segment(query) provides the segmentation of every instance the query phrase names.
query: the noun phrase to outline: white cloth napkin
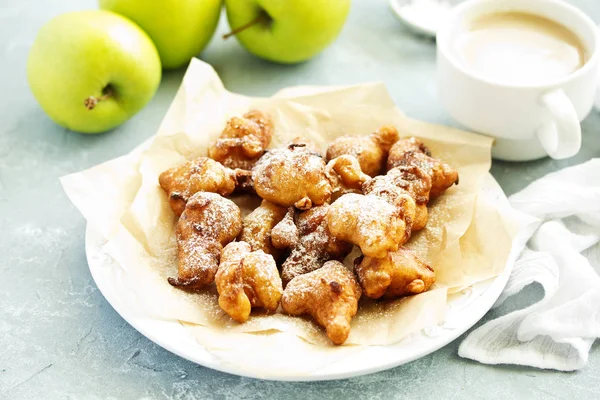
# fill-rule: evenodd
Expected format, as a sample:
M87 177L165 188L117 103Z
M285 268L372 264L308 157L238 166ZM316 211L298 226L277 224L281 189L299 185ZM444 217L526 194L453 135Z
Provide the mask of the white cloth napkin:
M600 269L600 159L594 159L583 164L549 174L508 199L513 208L540 219L539 225L514 267L506 288L494 307L500 306L508 298L517 294L526 297L528 291L536 292L529 284L540 283L544 292L543 298L534 304L506 314L481 326L470 333L459 347L459 356L490 364L514 364L566 371L581 369L587 362L590 348L595 338L600 337L600 278L597 273Z

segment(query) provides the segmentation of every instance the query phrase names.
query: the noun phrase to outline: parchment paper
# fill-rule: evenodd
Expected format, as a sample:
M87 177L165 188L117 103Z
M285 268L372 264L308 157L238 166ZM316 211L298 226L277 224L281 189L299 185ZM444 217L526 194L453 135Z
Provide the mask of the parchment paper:
M256 370L283 367L265 357L259 362L252 356L239 354L242 349L259 349L255 353L279 354L283 347L295 346L296 361L290 372L309 372L366 345L384 345L397 342L414 332L442 321L446 310L446 293L497 275L504 268L515 232L509 229L505 215L477 197L490 165L491 139L458 130L408 119L397 109L382 83L336 88L293 88L284 90L272 98L250 98L227 92L214 70L208 64L193 60L175 99L155 136L127 155L61 179L66 193L94 230L102 234L107 241L104 250L115 262L135 289L126 296L130 307L146 317L181 321L202 345L214 354L229 362ZM220 133L227 119L251 108L262 109L274 118L275 134L271 146L276 147L298 135L308 137L325 149L330 141L341 135L366 135L385 124L394 124L403 136L414 135L423 139L435 155L458 169L461 182L431 204L427 228L414 235L408 244L435 268L437 279L436 288L424 294L390 302L363 301L358 316L354 319L350 337L344 346L335 348L330 345L322 330L308 319L290 317L280 313L269 316L255 315L245 324L234 323L219 309L214 288L199 294L189 294L170 286L165 278L177 275L176 269L174 228L176 220L157 181L159 173L187 160L206 155L208 146ZM258 202L238 197L237 202L247 214Z

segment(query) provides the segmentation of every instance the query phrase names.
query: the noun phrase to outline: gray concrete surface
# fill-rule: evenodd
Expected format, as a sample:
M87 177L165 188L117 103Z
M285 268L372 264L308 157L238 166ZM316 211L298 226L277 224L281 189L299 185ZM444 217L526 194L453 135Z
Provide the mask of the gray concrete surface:
M376 374L342 381L310 383L267 382L228 375L198 366L167 352L138 333L112 309L95 286L87 267L84 251L84 221L60 189L58 178L125 153L154 133L181 80L183 71L167 72L155 99L131 121L106 135L81 136L56 126L44 115L29 92L25 74L26 55L39 27L52 16L66 11L95 7L93 0L0 0L0 399L102 399L115 398L236 399L264 398L283 399L369 398L376 399L405 398L525 398L529 399L568 398L587 399L600 398L600 353L597 345L592 348L588 367L572 374L506 366L486 366L457 357L457 347L460 339L433 354L410 364ZM230 90L253 95L268 95L283 87L301 84L342 84L384 80L400 108L410 116L434 122L452 124L437 102L433 78L435 51L433 41L413 36L395 21L384 0L355 0L346 28L334 46L310 62L295 66L281 66L263 62L244 52L234 40L223 42L217 35L202 58L213 64ZM596 111L583 122L584 144L581 154L567 161L543 160L526 164L494 163L492 172L509 195L545 173L600 155L600 115ZM596 0L573 1L600 23L600 3ZM534 288L506 307L521 306L540 297L539 288ZM223 20L219 31L227 29Z

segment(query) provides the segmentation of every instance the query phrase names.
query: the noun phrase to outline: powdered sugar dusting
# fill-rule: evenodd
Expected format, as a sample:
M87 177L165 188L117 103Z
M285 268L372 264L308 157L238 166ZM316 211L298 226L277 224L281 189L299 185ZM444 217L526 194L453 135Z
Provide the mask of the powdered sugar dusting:
M232 168L251 169L254 164L263 153L268 146L271 140L273 132L273 125L272 121L268 116L257 110L251 110L242 117L234 117L228 120L225 128L220 136L208 152L210 157L220 162L227 167Z
M235 239L241 231L242 225L240 209L231 201L213 193L199 192L190 198L184 212L178 222L176 231L179 253L178 258L179 284L194 283L195 288L212 282L217 268L222 246Z
M375 196L367 196L350 193L339 198L330 208L327 219L330 232L337 238L358 245L365 255L380 258L385 256L388 251L396 251L405 233L405 222L400 218L399 209L380 198Z
M332 188L325 171L326 167L325 163L321 157L311 152L302 145L289 144L288 147L269 150L257 163L253 169L252 176L256 191L262 198L285 207L296 205L302 200L309 201L308 208L312 205L321 205L328 201L331 196Z
M356 315L358 308L358 301L361 295L361 290L353 274L338 261L329 261L321 269L299 276L290 282L284 292L282 299L282 306L284 311L292 315L308 314L312 316L319 325L325 327L328 337L336 344L342 344L347 338L350 331L350 321Z
M234 171L207 157L201 157L195 160L189 161L177 167L168 170L159 175L159 184L169 196L172 209L176 214L180 215L183 211L185 207L185 203L189 200L191 196L200 191L213 192L225 196L230 195L234 190L236 186L236 180Z
M331 235L327 226L326 214L330 206L324 205L304 212L298 216L296 223L299 234L299 239L297 244L293 247L289 256L283 264L282 269L282 277L285 284L297 276L319 269L327 261L333 259L341 259L351 250L351 246L335 238Z

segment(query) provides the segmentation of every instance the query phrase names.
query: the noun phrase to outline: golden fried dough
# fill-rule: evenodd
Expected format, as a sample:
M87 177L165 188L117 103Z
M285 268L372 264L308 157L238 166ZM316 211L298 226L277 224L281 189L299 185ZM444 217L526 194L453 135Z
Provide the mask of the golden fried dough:
M403 248L397 251L388 253L385 258L377 259L369 257L359 257L355 262L355 273L357 274L358 280L364 292L368 297L376 299L382 297L391 298L421 293L427 291L435 281L435 274L432 268L423 261L413 251Z
M393 184L408 191L417 204L426 204L429 202L429 198L432 185L432 178L425 170L416 165L403 165L390 169L385 176L393 182Z
M331 199L332 187L326 173L326 165L322 158L310 151L304 143L289 143L287 147L270 150L257 162L252 171L252 177L256 193L262 198L278 205L285 207L294 206L299 209L304 210L327 202Z
M410 236L410 224L414 216L414 200L406 194L398 193L396 203L391 203L378 196L368 195L368 196L350 193L342 196L330 206L327 215L327 224L330 234L339 240L349 242L359 246L364 255L379 258L385 257L388 252L398 250L399 246L407 241Z
M456 170L447 164L440 160L432 157L428 148L418 139L412 137L410 138L403 138L397 141L390 150L387 165L388 171L399 166L418 166L431 176L432 184L429 196L432 200L439 196L446 190L453 185L458 183L459 178Z
M338 261L328 261L320 269L294 278L285 288L281 302L283 310L290 315L297 315L308 314L320 325L326 329L327 335L334 344L339 345L343 344L348 337L350 330L350 322L357 312L358 304L361 294L361 290L353 274Z
M424 228L427 222L428 216L427 204L429 200L429 192L431 188L431 178L425 171L418 167L414 166L402 166L391 169L386 175L376 177L364 183L361 189L365 195L373 195L381 197L393 203L398 201L400 197L408 195L414 200L415 206L414 218L412 219L411 232L420 230ZM410 205L400 202L405 207L410 207Z
M241 211L237 205L230 200L214 193L204 192L198 192L189 199L183 212L177 223L176 234L178 249L178 278L168 278L170 285L192 289L197 289L213 282L217 271L222 247L235 239L241 231L242 227Z
M271 255L276 259L281 255L281 251L274 247L271 242L271 231L285 216L287 212L286 208L278 206L263 199L262 204L244 218L242 231L240 235L239 240L246 242L251 246L252 251L260 250Z
M221 163L225 166L234 169L238 168L248 170L252 168L255 163L262 155L270 143L273 132L273 124L270 118L265 114L256 110L251 110L242 117L234 117L228 120L225 128L218 139L209 149L208 153L209 157Z
M415 137L404 137L398 139L393 145L390 150L390 155L393 149L394 155L400 155L409 151L421 152L431 157L432 155L429 149L422 141ZM388 157L387 170L391 169L390 165L390 161ZM393 159L391 162L393 163Z
M235 321L242 323L248 320L252 308L262 308L270 312L275 312L279 304L283 291L281 279L275 261L272 256L261 251L251 251L251 246L244 242L232 242L223 248L219 267L215 279L217 290L219 294L219 306Z
M399 136L397 130L391 126L384 126L376 132L366 136L343 136L338 138L330 144L327 150L327 161L329 161L343 155L349 155L354 156L358 160L363 172L373 177L381 173L385 166L387 155L392 145L397 141Z
M228 196L236 189L238 172L225 167L219 163L207 157L201 157L195 160L189 161L177 167L172 168L160 174L159 179L159 184L169 197L169 203L172 209L177 215L181 215L189 198L196 193L201 191L217 193L223 196Z
M395 185L407 191L415 201L416 205L416 209L415 218L413 222L412 231L417 231L424 228L428 219L428 212L427 205L429 201L430 192L432 187L432 180L430 175L424 170L418 166L413 165L411 166L400 166L391 169L386 175Z
M346 154L338 157L328 162L327 167L327 173L333 189L332 196L333 201L347 193L361 193L362 184L372 178L370 176L362 172L361 167L358 161L354 156Z
M417 214L417 208L414 199L408 191L394 184L394 182L386 176L378 176L363 184L363 191L364 195L379 197L387 202L397 208L398 213L406 225L406 230L405 237L401 243L405 243L410 237Z
M271 244L278 249L286 249L297 245L299 241L299 233L295 221L297 210L293 207L289 207L285 217L271 230Z
M322 158L324 157L322 151L316 143L306 138L301 136L297 136L287 143L287 146L291 146L290 145L298 147L302 147L309 152L313 154Z
M330 205L325 205L312 208L299 214L295 221L296 231L288 229L273 229L273 243L291 244L291 253L283 263L281 276L285 285L297 276L311 272L321 267L326 261L343 259L352 249L351 245L332 236L328 230L326 216Z
M274 131L272 119L262 112L253 109L240 117L230 118L218 139L208 151L209 157L202 157L166 171L159 176L159 185L168 194L170 207L179 217L176 228L178 273L176 278L168 277L170 285L195 291L215 282L220 308L239 324L248 321L254 308L261 308L270 313L276 312L280 304L288 315L309 315L321 326L334 344L340 345L347 341L362 291L372 299L401 297L426 292L435 282L435 272L413 252L400 247L410 239L411 232L424 228L428 218L428 202L459 181L457 171L431 155L429 149L417 138L400 138L393 126L384 126L367 137L342 136L330 144L325 158L316 144L302 137L297 137L281 148L267 150ZM262 203L242 220L240 207L226 197L239 190L256 192L262 199ZM361 248L362 255L355 259L353 272L340 262L352 251L353 244ZM276 261L285 258L279 271Z

